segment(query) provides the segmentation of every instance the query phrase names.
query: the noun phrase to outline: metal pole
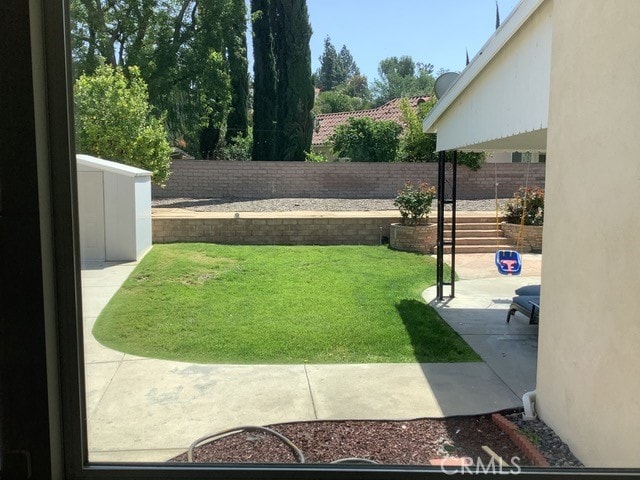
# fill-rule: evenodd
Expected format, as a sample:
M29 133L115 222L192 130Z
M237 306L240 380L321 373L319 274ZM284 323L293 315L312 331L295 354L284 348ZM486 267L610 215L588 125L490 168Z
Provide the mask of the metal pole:
M445 168L446 154L443 150L438 153L438 174L437 197L437 271L436 275L437 299L443 301L444 269L443 265L444 261L444 202Z
M455 292L455 267L456 245L456 212L457 190L457 162L458 152L454 150L452 161L452 178L451 183L452 189L451 202L452 208L451 231L451 263L450 298L454 298Z

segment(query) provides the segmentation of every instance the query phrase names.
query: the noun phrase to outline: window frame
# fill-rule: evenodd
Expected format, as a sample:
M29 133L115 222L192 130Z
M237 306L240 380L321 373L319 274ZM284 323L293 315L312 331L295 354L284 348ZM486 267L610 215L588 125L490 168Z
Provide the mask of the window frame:
M35 108L35 117L46 117L46 135L35 135L36 142L46 150L46 174L39 173L39 193L50 198L49 210L41 208L40 215L51 220L51 230L43 229L42 244L51 244L51 253L44 252L41 266L43 271L50 269L52 298L48 300L55 314L45 316L46 328L56 333L56 343L47 345L47 370L38 381L45 381L48 386L51 436L48 447L52 454L51 478L86 479L196 479L203 478L260 479L363 479L371 480L425 478L442 479L452 477L437 467L420 466L254 465L246 464L194 465L88 463L87 422L84 397L84 369L82 335L82 317L76 174L73 129L70 24L68 0L30 0L29 22L32 31L42 29L42 44L32 44L32 51L42 55L42 72L30 59L36 84L41 80L45 90L45 105ZM638 470L622 469L553 469L523 468L521 475L525 478L567 478L638 477ZM501 474L488 474L485 478L501 478Z

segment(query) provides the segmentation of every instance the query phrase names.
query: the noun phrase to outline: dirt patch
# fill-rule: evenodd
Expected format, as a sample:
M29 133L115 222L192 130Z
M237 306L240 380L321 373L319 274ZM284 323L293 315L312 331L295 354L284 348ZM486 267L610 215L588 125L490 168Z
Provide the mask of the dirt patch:
M424 419L408 421L328 421L306 422L273 425L269 427L289 439L304 455L306 463L330 463L347 458L365 459L381 464L412 465L428 465L430 460L454 457L469 457L478 465L480 460L486 466L492 458L482 447L487 446L499 455L509 464L527 466L531 464L504 432L493 423L490 416L474 416L439 419ZM260 432L241 432L194 448L194 463L294 463L298 461L292 449L273 435ZM186 452L169 461L174 462L187 462Z

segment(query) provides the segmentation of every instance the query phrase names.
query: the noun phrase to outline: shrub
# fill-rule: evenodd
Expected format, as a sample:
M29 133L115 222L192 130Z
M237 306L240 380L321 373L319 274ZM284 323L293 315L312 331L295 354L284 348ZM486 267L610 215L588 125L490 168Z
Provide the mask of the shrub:
M326 157L323 154L311 151L310 152L306 152L305 157L305 161L308 162L323 163L328 161Z
M543 225L544 217L544 189L537 187L525 187L521 186L514 194L513 198L509 200L505 208L504 215L508 223L520 224L522 222L523 210L525 211L524 216L524 225L530 225L539 226Z
M394 201L394 205L399 208L403 220L403 224L408 225L417 225L421 223L426 223L426 218L430 211L431 207L436 191L435 187L431 186L425 182L421 182L416 188L409 180L402 189L398 193Z
M392 162L396 160L400 142L399 136L402 130L398 124L392 121L375 121L368 117L358 118L351 117L347 123L337 127L332 138L333 144L333 152L340 157L349 157L352 161L373 162Z
M229 161L250 161L252 149L253 137L251 129L249 129L248 135L239 134L231 138L228 144L222 148L220 156L222 160Z
M127 73L120 67L114 68L107 65L100 65L93 75L83 75L75 82L75 114L77 151L116 161L151 171L153 181L161 185L169 177L170 155L171 149L167 141L167 133L163 125L163 118L153 117L148 99L147 86L143 80L137 67L129 67Z

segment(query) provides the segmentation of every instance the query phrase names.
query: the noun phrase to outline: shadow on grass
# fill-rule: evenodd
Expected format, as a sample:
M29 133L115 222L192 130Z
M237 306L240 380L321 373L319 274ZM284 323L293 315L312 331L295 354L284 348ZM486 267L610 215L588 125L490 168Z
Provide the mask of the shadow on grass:
M395 306L404 324L406 330L409 335L416 361L422 363L440 362L444 363L455 362L477 362L481 359L468 345L439 315L432 307L418 300L403 299Z

